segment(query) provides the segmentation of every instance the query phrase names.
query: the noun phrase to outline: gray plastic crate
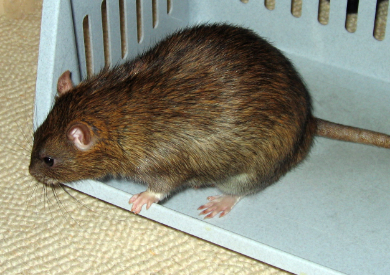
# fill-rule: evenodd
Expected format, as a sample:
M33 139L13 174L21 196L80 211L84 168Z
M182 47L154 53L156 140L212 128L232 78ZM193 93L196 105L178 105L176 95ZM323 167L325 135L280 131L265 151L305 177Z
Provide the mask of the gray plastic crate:
M263 0L251 0L246 4L238 0L156 0L125 0L122 7L119 0L105 0L106 12L102 12L102 1L44 0L36 92L36 105L35 124L39 125L44 120L52 105L56 91L56 82L62 71L71 70L74 83L87 76L87 59L93 72L97 72L105 63L115 64L132 57L155 43L165 35L179 28L203 22L230 22L251 28L280 48L296 65L312 93L316 116L337 122L390 133L390 44L389 35L382 41L376 40L373 35L376 1L360 1L357 30L353 34L345 30L347 0L339 0L331 2L329 24L323 25L318 22L318 0L303 1L302 14L298 19L291 14L291 0L276 0L275 10L266 9ZM297 274L390 274L390 193L389 150L318 138L308 160L277 183L260 193L243 199L228 216L204 221L198 214L197 207L206 202L206 197L218 193L217 189L186 190L175 195L165 202L142 211L141 215L257 259ZM91 180L70 184L71 187L122 208L129 209L128 201L132 194L144 191L146 187L123 180L100 182ZM90 59L86 58L84 30L86 14L88 18ZM142 28L137 28L137 23L141 22ZM105 25L107 36L102 33ZM126 51L122 51L122 45L126 45Z

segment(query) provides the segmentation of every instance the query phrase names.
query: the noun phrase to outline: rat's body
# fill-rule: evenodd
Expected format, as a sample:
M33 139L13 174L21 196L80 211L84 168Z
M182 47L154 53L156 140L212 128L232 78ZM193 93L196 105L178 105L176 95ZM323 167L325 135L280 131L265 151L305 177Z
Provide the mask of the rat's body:
M58 87L59 96L46 120L36 131L29 172L39 180L48 183L67 182L110 175L126 177L148 185L148 190L132 197L133 211L138 213L143 205L159 201L175 189L186 184L197 186L213 184L228 196L212 197L212 201L201 208L208 208L201 213L212 217L222 211L222 215L226 214L240 197L259 191L273 183L306 157L309 151L316 133L335 138L372 144L379 138L378 146L390 147L390 137L372 132L360 130L337 125L313 118L310 97L303 83L290 62L275 48L249 30L226 25L196 26L173 34L146 53L131 61L110 70L106 70L72 88L68 71L60 77ZM352 135L356 135L356 139L345 137Z

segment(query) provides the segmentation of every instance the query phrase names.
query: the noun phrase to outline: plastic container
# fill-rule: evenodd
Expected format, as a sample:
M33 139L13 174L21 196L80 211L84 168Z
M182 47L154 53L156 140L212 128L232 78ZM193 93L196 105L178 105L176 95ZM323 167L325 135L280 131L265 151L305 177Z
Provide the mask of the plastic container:
M115 64L133 56L154 44L163 36L179 28L204 22L229 22L251 28L280 48L296 65L312 93L316 116L337 122L390 133L390 44L389 35L380 41L373 37L376 6L375 1L360 1L356 32L350 33L345 29L347 0L331 1L328 25L324 25L318 22L319 1L304 1L300 16L296 17L291 12L291 0L277 0L273 11L266 8L263 0L206 0L186 1L118 0L94 1L44 0L36 92L35 124L39 125L44 120L52 105L56 91L56 81L63 71L70 70L75 83L107 64ZM180 192L161 204L142 211L141 215L291 272L298 274L390 274L390 193L389 150L318 138L308 160L277 183L258 194L243 199L228 216L204 221L196 209L205 202L208 195L214 195L219 192L212 188ZM146 187L123 180L103 182L89 181L70 184L72 188L129 210L128 200L132 194L144 191Z

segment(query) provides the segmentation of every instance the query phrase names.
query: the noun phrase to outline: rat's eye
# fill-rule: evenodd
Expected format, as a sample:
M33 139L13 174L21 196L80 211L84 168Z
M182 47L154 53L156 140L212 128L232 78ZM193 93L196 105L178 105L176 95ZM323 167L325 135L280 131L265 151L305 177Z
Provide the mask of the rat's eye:
M54 159L50 157L44 157L43 160L49 167L52 167L54 163Z

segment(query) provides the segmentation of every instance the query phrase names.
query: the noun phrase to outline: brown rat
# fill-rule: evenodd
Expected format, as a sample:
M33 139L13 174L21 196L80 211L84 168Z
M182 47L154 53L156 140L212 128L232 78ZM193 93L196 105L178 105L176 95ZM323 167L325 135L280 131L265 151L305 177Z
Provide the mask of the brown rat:
M309 93L290 61L278 50L252 31L238 27L223 24L197 26L176 32L139 57L111 69L105 68L98 74L73 87L68 70L58 80L58 96L52 109L47 118L34 134L34 143L31 155L30 173L38 180L51 185L84 179L99 178L109 175L125 177L147 185L147 190L130 198L133 212L139 213L145 203L148 209L152 203L160 201L174 190L184 185L197 186L214 184L226 195L209 198L210 202L200 207L208 219L221 212L220 217L228 213L240 197L262 190L276 181L305 158L310 150L315 134L327 137L390 148L390 136L374 132L337 124L314 118Z

